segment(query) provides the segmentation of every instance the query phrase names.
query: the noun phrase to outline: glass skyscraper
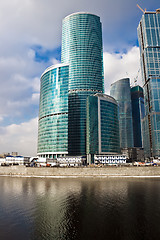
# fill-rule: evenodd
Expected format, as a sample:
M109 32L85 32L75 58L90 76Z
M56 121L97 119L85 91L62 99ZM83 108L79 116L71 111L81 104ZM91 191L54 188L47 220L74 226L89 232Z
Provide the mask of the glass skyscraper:
M93 14L81 12L77 13L74 13L68 16L63 20L62 32L62 52L61 59L62 63L69 64L69 79L68 88L69 92L68 99L68 116L69 120L68 125L68 151L70 155L82 155L86 154L86 100L89 95L100 92L103 93L104 89L103 84L103 64L102 33L100 18Z
M142 127L141 120L144 119L144 101L143 88L137 85L137 86L132 87L131 90L132 109L132 113L133 127L133 133L134 143L134 147L142 147Z
M98 93L96 94L88 97L87 100L87 125L87 154L93 155L94 154L115 154L120 153L120 144L119 131L118 110L118 105L116 101L113 97L103 94Z
M115 99L118 103L119 109L119 120L120 138L120 147L123 148L130 148L134 147L133 140L133 134L132 115L131 95L130 88L130 80L129 78L125 78L120 80L119 80L112 84L111 87L110 91L110 95L115 98Z
M56 157L60 155L64 155L68 154L68 89L69 67L67 64L61 64L52 66L45 70L41 77L40 101L39 110L39 116L38 139L38 146L37 155L52 158Z
M56 158L60 156L81 156L88 159L95 154L116 154L120 152L119 126L118 119L118 106L116 100L112 97L104 94L103 60L102 37L102 30L100 18L94 14L79 12L70 15L63 19L62 38L62 50L61 59L62 63L48 68L44 72L41 77L40 103L39 112L38 147L38 155L44 157Z
M96 93L104 93L103 74L103 60L102 37L102 29L100 19L99 17L93 14L82 12L74 13L64 18L62 29L62 50L61 59L62 63L57 66L51 66L42 74L41 79L40 101L39 114L38 145L38 155L46 157L54 157L66 155L86 155L86 103L87 97Z
M154 12L145 12L143 15L138 27L138 36L140 48L140 55L142 75L144 91L145 115L143 120L144 142L144 148L146 157L155 156L160 156L160 11L159 9Z

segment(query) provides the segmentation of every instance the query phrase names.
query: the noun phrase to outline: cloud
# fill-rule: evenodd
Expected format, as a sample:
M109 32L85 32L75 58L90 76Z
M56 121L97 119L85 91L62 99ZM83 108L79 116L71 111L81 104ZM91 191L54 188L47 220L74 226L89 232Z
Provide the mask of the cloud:
M113 61L115 60L119 63L121 59L116 59L120 56L111 54L115 49L119 51L122 56L123 50L130 49L133 44L137 41L137 36L136 29L142 14L137 8L134 0L129 1L125 0L118 1L116 0L94 0L82 1L71 0L65 1L63 0L56 2L56 11L54 11L55 7L55 1L49 0L23 0L23 4L18 0L1 0L0 5L1 12L0 19L0 30L1 34L0 49L0 72L1 76L0 80L1 84L0 93L0 117L5 116L2 123L7 124L16 121L19 116L18 122L23 122L31 113L30 118L36 117L38 113L39 78L46 68L51 65L59 62L60 50L56 52L57 47L60 48L61 44L62 21L64 17L71 13L79 11L84 11L94 13L100 16L103 28L104 60L108 58ZM151 6L157 7L157 2L153 0L151 5L150 1L146 1L145 7L152 10ZM107 89L108 89L107 82L111 82L112 75L106 72L105 75ZM107 63L104 68L108 71ZM114 72L119 72L117 68ZM35 104L37 101L37 108Z
M40 93L33 93L32 96L32 104L38 105L39 103L39 101Z
M61 62L57 60L58 59L52 58L51 61L53 65L55 65L59 63Z
M134 46L126 53L114 53L104 52L103 59L104 57L104 73L105 91L108 95L110 92L110 85L114 82L122 78L124 78L129 77L132 84L133 86L134 82L134 79L138 76L137 80L138 79L137 83L141 85L141 72L139 71L140 69L140 57L139 48L135 46Z
M132 79L136 76L139 66L138 48L132 48L137 42L137 26L142 14L137 8L134 0L123 0L119 1L115 0L83 0L79 1L75 0L62 0L58 1L46 0L23 0L23 5L21 0L0 0L0 7L1 12L0 17L0 30L1 34L0 47L0 102L0 139L4 139L5 144L1 141L1 151L11 151L12 146L16 149L16 145L19 141L14 143L10 142L11 125L13 129L18 128L22 130L22 127L37 117L38 113L38 109L40 82L40 77L44 70L51 65L59 62L60 58L61 35L62 29L62 19L69 14L75 12L84 11L93 13L99 15L101 19L103 32L104 54L105 86L106 92L109 93L110 85L112 82L126 76L126 71ZM148 10L154 10L159 7L157 0L146 0L145 4L140 0L140 5ZM28 141L28 136L22 131L21 137L26 136L26 148L30 149L30 145ZM9 132L4 136L4 130ZM119 50L119 54L112 53ZM20 134L18 138L20 141ZM126 54L123 53L127 50Z
M18 124L11 124L8 126L0 127L0 152L8 152L17 151L21 154L26 155L35 155L36 153L37 144L38 118L35 118L28 121ZM104 65L105 85L105 89L107 94L109 94L110 88L110 84L119 79L126 77L130 77L133 83L134 78L135 78L139 68L139 47L133 47L126 53L117 53L119 54L104 52ZM25 100L20 100L12 102L8 100L8 108L19 109L23 108L25 109L27 104L28 105L34 104L38 105L39 101L39 86L37 89L40 80L36 77L31 82L24 78L18 75L15 79L18 84L18 88L22 89L21 84L27 86L29 85L35 92L31 94L31 98L25 98ZM2 117L0 120L3 120Z
M18 125L19 124L12 124L8 126L4 127L0 127L0 136L1 134L0 141L0 153L5 152L10 152L10 153L15 151L19 153L20 154L27 156L35 156L36 154L37 144L37 140L38 132L37 134L38 128L38 118L34 118L27 122L22 123Z
M18 122L23 122L26 116L28 120L28 114L30 111L30 118L36 117L38 113L38 106L39 100L38 100L40 88L40 77L46 67L51 66L53 61L57 62L57 60L53 58L49 61L45 63L43 62L38 62L34 60L34 51L26 50L26 55L24 54L21 56L0 57L0 70L1 76L0 83L1 81L0 96L0 117L5 116L3 120L7 126L8 121L13 121L19 116ZM36 109L34 108L36 104Z
M3 117L1 115L0 120L0 122L3 121Z
M112 42L119 41L125 43L130 39L131 41L136 39L136 29L142 13L136 6L135 0L123 0L119 1L115 0L83 0L79 1L75 0L67 0L69 1L62 0L58 1L46 0L23 0L23 5L21 0L1 0L0 3L1 14L0 19L0 23L1 37L1 41L0 45L5 43L9 48L2 50L2 53L9 54L14 51L15 47L18 51L18 53L23 50L23 47L31 45L38 45L52 49L60 46L61 40L61 31L62 19L69 14L78 11L84 11L94 13L100 16L103 24L104 42L105 47L107 41ZM151 4L149 0L146 0L141 6L150 10L154 10L159 7L157 0L152 0Z

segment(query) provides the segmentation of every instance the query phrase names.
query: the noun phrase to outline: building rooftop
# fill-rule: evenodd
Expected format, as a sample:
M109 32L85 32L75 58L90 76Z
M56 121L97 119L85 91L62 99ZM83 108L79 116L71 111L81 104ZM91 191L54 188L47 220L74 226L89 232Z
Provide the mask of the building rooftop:
M138 86L135 86L131 88L131 92L139 91L143 92L143 88L141 86L137 85Z
M117 105L119 104L117 102L112 96L101 93L97 93L93 95L96 96L107 101L114 103Z
M121 82L126 81L128 81L126 82L130 81L130 78L123 78L119 80L118 80L111 84L111 86L117 83L123 81Z
M77 13L73 13L66 16L63 20L69 17L76 15L83 14L92 15L98 17L100 16L98 16L95 14L94 14L87 12L75 12Z
M58 63L60 64L56 64L49 67L42 73L41 77L46 73L49 71L53 70L53 69L65 66L69 66L69 64L63 63Z

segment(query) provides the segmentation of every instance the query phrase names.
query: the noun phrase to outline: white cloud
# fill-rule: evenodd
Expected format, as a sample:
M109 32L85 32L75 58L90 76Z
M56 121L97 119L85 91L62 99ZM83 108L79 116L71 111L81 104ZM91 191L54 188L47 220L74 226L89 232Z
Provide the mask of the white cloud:
M48 48L55 48L61 44L61 31L62 19L69 14L74 12L83 11L94 13L100 16L102 21L105 38L104 46L107 40L112 38L112 42L115 42L116 38L120 43L119 39L123 40L123 43L127 42L128 37L136 39L136 28L142 14L136 5L135 0L123 0L119 1L115 0L83 0L79 1L75 0L63 0L59 1L47 0L23 0L23 5L21 0L0 0L0 7L1 10L0 21L1 38L0 47L5 44L7 47L2 50L1 54L9 55L14 52L15 48L17 50L17 54L22 53L25 47L36 44ZM158 0L151 0L153 1L146 0L145 6L148 10L154 10L158 6Z
M105 91L108 95L110 92L110 85L114 82L122 78L126 78L129 77L130 79L131 84L134 84L134 80L138 74L138 79L137 83L141 85L141 72L139 72L140 66L140 57L139 48L135 46L134 46L126 53L121 53L115 54L117 53L112 53L104 52L104 56L103 54L104 60L104 71L105 87Z
M61 62L57 60L58 59L53 58L49 61L51 61L53 65L59 64Z
M0 96L0 118L3 115L10 117L11 114L13 118L18 113L22 115L27 114L27 108L33 104L37 103L38 107L38 96L40 89L40 77L43 72L48 65L52 65L52 61L53 62L58 60L51 59L53 60L46 63L42 62L37 62L32 58L34 54L31 49L29 56L28 55L28 51L26 52L26 56L4 57L0 57L0 70L1 76L0 83L1 81ZM37 96L37 99L35 103L35 96ZM30 117L36 117L33 115Z
M37 140L38 132L37 134L38 128L38 118L34 118L36 119L31 119L30 121L19 124L12 124L6 127L0 127L0 131L1 135L0 140L0 153L5 152L10 152L10 153L15 151L19 153L20 154L27 156L35 156L36 154L37 144Z
M27 119L31 119L36 117L38 113L38 109L40 82L39 78L47 66L58 63L56 56L50 56L50 59L40 62L34 61L37 56L36 47L40 47L40 53L44 54L49 50L57 49L61 44L62 19L69 14L74 12L83 11L94 13L100 16L103 29L103 35L104 49L108 51L104 53L105 87L108 94L112 82L126 76L125 74L127 71L129 75L135 77L139 67L139 63L138 48L134 48L128 51L127 54L110 54L113 49L119 50L124 49L128 49L128 40L135 42L137 38L136 31L137 26L142 14L137 8L134 0L123 0L119 1L115 0L83 0L79 1L75 0L64 0L60 1L46 0L23 0L23 4L21 0L0 0L0 30L1 34L0 47L0 123L7 126L0 129L0 151L16 151L19 141L21 144L24 135L26 138L26 144L24 144L22 149L31 149L28 135L22 131L23 127L28 123L23 123ZM158 4L157 0L146 0L145 7L149 10L155 10ZM15 141L11 133L11 129L16 129L21 130L21 134L14 138L19 140ZM18 118L18 122L23 122L19 125L6 125L17 122L15 118ZM10 141L10 136L13 141Z
M29 49L28 52L28 56L30 59L34 59L35 57L35 51L33 49Z
M31 84L33 89L35 92L39 92L40 90L40 79L37 77L36 77L33 79L32 80Z
M62 21L64 17L71 13L79 11L85 11L94 13L100 16L103 29L103 36L104 48L109 52L104 54L106 87L108 89L107 81L110 83L113 79L112 74L108 72L107 59L112 61L110 64L116 60L119 65L120 60L118 55L114 55L109 53L113 48L113 44L121 49L120 45L122 44L119 38L123 38L123 43L128 41L128 36L134 35L135 40L137 37L136 32L136 28L141 15L135 4L134 0L130 1L124 0L119 1L115 0L87 0L89 1L83 0L79 1L73 0L64 1L64 0L57 2L50 0L23 0L23 5L21 0L0 0L0 7L1 11L0 18L0 30L1 34L0 49L0 77L1 84L0 93L0 117L5 116L11 119L16 115L22 115L27 114L28 109L35 99L35 94L39 93L39 79L45 68L52 64L58 63L54 56L50 56L50 59L46 62L37 62L35 59L37 53L34 47L38 45L42 51L43 55L48 49L52 50L61 45L61 41ZM113 71L116 72L121 71L116 65ZM149 9L148 4L152 5L147 2L145 6ZM155 4L155 0L153 0L151 4ZM116 45L115 38L118 42L118 45ZM123 35L125 31L126 35L124 37ZM129 25L129 29L125 27ZM55 4L56 3L56 12L55 9ZM128 45L124 47L127 49ZM32 115L31 118L36 117ZM17 104L21 102L23 104ZM124 71L129 71L128 69Z
M0 122L3 121L3 117L1 115L0 120Z
M40 93L33 93L32 96L32 104L38 105L39 103L39 101Z

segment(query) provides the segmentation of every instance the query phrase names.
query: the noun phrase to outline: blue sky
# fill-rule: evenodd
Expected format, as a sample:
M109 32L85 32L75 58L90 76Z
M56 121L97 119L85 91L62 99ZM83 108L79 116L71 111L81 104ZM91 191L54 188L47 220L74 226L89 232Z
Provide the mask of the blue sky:
M132 85L139 69L139 51L137 37L137 27L143 13L136 6L137 2L144 10L153 11L160 7L158 0L138 0L140 1L132 0L83 0L79 1L75 0L62 0L58 1L50 0L23 0L23 5L21 0L1 0L0 5L0 30L1 34L0 39L0 80L1 84L0 91L0 153L7 152L17 151L21 154L28 155L36 155L37 137L38 107L39 99L39 79L45 68L60 61L61 39L62 19L70 13L81 11L91 12L100 16L102 24L103 38L104 62L105 86L106 93L109 94L110 84L115 81L123 77L130 77ZM141 76L139 73L138 82L141 83Z

